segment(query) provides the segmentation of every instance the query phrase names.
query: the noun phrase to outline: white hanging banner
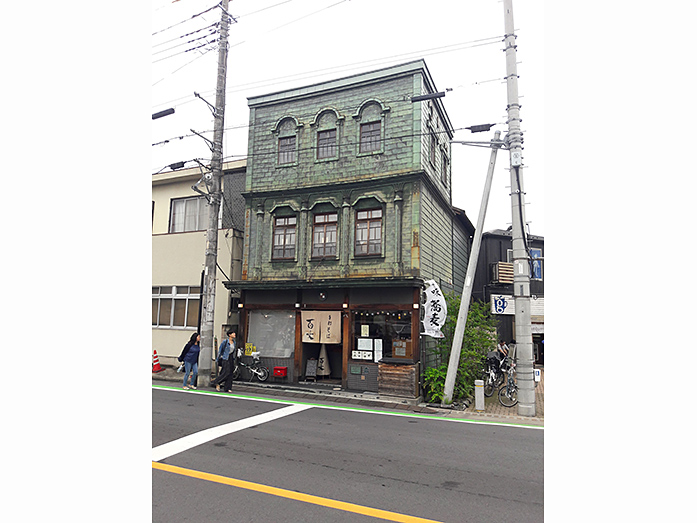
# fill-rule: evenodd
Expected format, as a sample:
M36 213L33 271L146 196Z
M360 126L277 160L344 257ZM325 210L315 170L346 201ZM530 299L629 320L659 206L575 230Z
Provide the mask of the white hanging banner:
M331 376L331 370L327 355L326 347L323 343L321 347L317 367L317 376Z
M447 307L445 299L437 283L433 280L426 280L427 287L425 291L426 301L424 308L425 312L424 319L422 320L423 330L421 334L430 336L436 338L445 338L441 331L447 317Z
M341 343L342 339L341 330L341 311L302 311L301 317L302 329L302 341L308 343Z
M326 311L321 319L321 323L320 342L325 343L331 343L336 344L341 343L341 312L335 311Z
M302 327L302 341L309 343L320 343L320 319L316 311L302 311L301 317Z

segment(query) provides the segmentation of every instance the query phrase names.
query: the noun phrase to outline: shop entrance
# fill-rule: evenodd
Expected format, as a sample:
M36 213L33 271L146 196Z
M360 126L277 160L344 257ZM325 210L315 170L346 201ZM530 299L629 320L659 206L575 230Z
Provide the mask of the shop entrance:
M341 386L343 369L343 353L342 332L343 320L341 311L302 311L301 320L300 373L302 380L337 386Z
M302 343L302 358L303 380L340 386L342 375L342 344L325 344L305 343Z

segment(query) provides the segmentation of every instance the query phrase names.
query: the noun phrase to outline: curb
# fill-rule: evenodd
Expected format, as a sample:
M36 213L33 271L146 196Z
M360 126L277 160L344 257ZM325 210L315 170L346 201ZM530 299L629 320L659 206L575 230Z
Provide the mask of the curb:
M233 387L235 393L262 395L274 397L285 397L297 400L314 402L319 401L329 403L342 403L354 406L415 412L413 413L436 415L446 418L491 423L516 424L539 427L544 427L544 413L531 417L519 416L514 408L507 409L492 401L486 406L492 408L492 412L474 412L474 402L463 402L466 408L444 407L438 404L418 402L418 398L412 401L405 399L384 399L379 397L371 397L376 393L371 393L367 396L361 392L318 390L314 388L305 388L291 384L273 384L235 381ZM153 381L176 382L182 383L184 377L173 368L165 368L160 372L152 374ZM203 387L197 390L208 391L211 387Z

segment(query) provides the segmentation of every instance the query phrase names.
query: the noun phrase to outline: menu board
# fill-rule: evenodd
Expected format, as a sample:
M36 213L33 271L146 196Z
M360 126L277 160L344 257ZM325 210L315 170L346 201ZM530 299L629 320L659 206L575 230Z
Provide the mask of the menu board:
M355 360L373 360L373 339L369 338L357 338L356 349L351 352L351 358Z

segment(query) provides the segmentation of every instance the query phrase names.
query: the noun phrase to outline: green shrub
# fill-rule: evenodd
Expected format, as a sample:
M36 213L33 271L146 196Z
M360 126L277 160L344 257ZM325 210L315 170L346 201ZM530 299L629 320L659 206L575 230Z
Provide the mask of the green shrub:
M460 356L459 366L457 371L453 393L453 401L461 400L473 393L475 380L481 378L482 360L488 352L496 348L496 328L497 320L491 313L487 304L479 301L473 300L470 305ZM453 293L447 293L445 297L448 309L447 319L442 330L445 337L437 341L437 345L434 351L438 357L439 364L433 367L426 368L423 375L424 391L426 401L433 402L441 402L443 398L445 382L450 354L458 316L461 296Z

